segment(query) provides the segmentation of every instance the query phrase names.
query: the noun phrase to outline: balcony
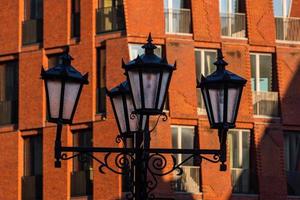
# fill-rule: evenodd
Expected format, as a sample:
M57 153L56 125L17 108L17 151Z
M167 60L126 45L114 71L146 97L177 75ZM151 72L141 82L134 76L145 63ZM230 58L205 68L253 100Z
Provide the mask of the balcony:
M175 33L188 34L192 33L191 14L191 13L190 9L165 9L165 29L167 33Z
M279 116L278 103L278 92L263 92L253 91L252 94L253 100L253 104L254 114L260 116L274 117L278 117Z
M42 176L40 175L36 175L38 176L23 176L22 179L22 200L42 200L42 189L43 191L42 182Z
M282 41L300 41L300 18L296 18L288 17L290 18L279 17L275 17L276 35L276 39Z
M100 8L96 10L96 33L98 34L108 32L116 31L125 30L125 26L124 7L122 6L118 6L114 7L110 7Z
M25 45L37 43L42 42L43 38L43 19L31 19L29 20L23 21L22 26L22 44Z
M236 38L246 38L246 20L245 13L236 13L232 14L228 13L222 13L220 14L221 18L221 32L222 36Z
M232 168L234 169L231 169L233 188L233 192L236 193L249 193L250 184L249 173L249 169L236 168Z
M179 176L175 174L175 175L172 182L172 189L177 192L195 193L199 193L200 191L200 167L194 166L184 166L182 167L183 171L183 174Z

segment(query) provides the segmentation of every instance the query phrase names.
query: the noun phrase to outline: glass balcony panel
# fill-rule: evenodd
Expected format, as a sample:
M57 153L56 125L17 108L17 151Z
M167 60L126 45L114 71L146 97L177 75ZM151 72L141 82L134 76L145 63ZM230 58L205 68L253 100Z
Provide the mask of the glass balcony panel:
M288 17L290 18L284 17L275 17L276 33L276 38L277 40L286 41L300 41L300 18L296 18Z
M194 166L182 166L183 172L183 174L178 176L175 172L175 174L172 183L172 189L177 192L197 193L201 192L200 191L200 167Z
M165 9L165 29L167 33L191 33L192 31L191 18L191 14L190 9Z
M253 91L252 94L253 100L253 104L254 114L257 115L262 116L277 117L279 116L278 101L278 92L273 92L267 91L269 92L263 92Z
M232 13L234 14L228 13L221 13L221 32L222 36L224 36L236 38L245 38L246 36L246 20L245 13Z

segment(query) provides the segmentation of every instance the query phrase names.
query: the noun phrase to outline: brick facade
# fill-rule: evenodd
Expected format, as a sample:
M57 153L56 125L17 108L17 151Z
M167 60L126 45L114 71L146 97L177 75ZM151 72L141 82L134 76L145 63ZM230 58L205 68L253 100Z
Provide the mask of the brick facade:
M88 72L90 84L84 87L74 119L74 125L63 128L63 145L72 145L72 130L91 129L94 135L93 142L94 146L116 147L115 138L118 131L109 100L107 97L107 115L96 114L96 97L97 57L96 50L101 47L106 49L106 86L110 89L125 79L121 65L121 60L129 61L128 43L144 43L147 35L151 32L155 43L163 46L164 53L170 64L177 61L177 69L174 73L169 92L170 109L168 122L160 122L152 137L152 147L172 148L170 125L188 125L197 127L200 148L218 148L218 140L216 131L210 129L206 115L197 115L197 104L195 62L195 48L212 49L222 48L226 60L229 64L228 69L242 76L248 80L242 99L237 122L237 129L251 129L254 139L254 149L256 153L256 163L258 194L232 194L229 160L227 172L219 172L219 164L213 164L203 160L201 167L201 194L176 193L171 190L169 177L162 178L160 187L156 192L160 197L180 199L229 200L281 200L300 199L300 197L291 197L287 195L285 170L284 169L284 131L289 130L300 131L300 119L297 114L300 109L300 43L276 42L273 6L272 0L246 0L246 15L247 39L237 39L221 37L221 30L218 0L191 0L192 26L193 34L167 34L165 30L164 7L163 0L124 0L124 4L126 31L96 34L96 17L97 0L80 0L80 39L70 39L70 25L71 1L51 0L44 0L43 43L22 46L22 19L24 7L23 0L0 0L0 61L17 60L19 64L19 95L18 124L0 126L0 200L22 200L21 178L23 174L23 137L43 133L43 200L70 200L72 161L63 161L60 169L54 168L54 149L55 125L46 121L46 110L45 93L40 75L41 67L48 68L48 55L65 52L66 46L70 46L70 53L74 59L73 65L81 72ZM275 65L278 81L280 118L256 118L253 114L251 83L251 73L250 52L271 53L275 59ZM121 199L121 177L106 170L106 174L98 173L98 164L93 162L93 200L110 200ZM299 15L300 1L293 0L293 16ZM97 158L101 159L104 155L98 154Z

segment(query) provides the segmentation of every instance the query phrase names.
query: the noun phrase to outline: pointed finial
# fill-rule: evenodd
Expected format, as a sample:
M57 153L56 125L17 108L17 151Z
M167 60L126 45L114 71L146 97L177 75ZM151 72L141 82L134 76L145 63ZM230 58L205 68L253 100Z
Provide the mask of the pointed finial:
M145 55L149 55L154 54L154 49L158 48L152 43L153 39L152 40L151 32L150 32L147 39L147 43L142 46L143 49L144 47L145 51Z
M225 70L225 66L229 65L228 64L223 58L224 58L223 55L222 51L223 50L219 49L217 51L217 61L213 64L217 66L217 70Z

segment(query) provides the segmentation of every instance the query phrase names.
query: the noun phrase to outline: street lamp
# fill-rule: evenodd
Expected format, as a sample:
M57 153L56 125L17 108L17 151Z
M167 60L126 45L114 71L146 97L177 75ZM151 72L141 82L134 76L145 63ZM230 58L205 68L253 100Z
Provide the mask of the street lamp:
M125 81L121 83L121 84L114 88L109 91L107 89L107 93L110 98L114 113L117 123L119 130L119 131L121 138L128 137L126 136L131 136L139 131L144 130L146 125L147 117L144 115L138 115L138 117L133 116L134 109L132 97L130 93L129 86L127 81Z
M222 163L221 170L226 170L226 165L224 164L226 160L226 150L227 132L229 128L235 128L235 124L237 116L243 89L247 81L243 78L225 69L225 66L229 64L223 60L222 50L218 49L217 54L217 61L213 64L217 66L216 71L206 77L202 76L200 82L197 87L200 87L211 127L219 130L219 139L222 151L222 154L220 159Z
M158 115L162 114L164 104L171 79L172 73L176 68L176 63L173 65L169 65L166 59L162 59L154 54L154 49L158 48L152 43L151 33L147 40L148 42L141 48L145 48L145 54L141 55L127 64L123 63L123 67L125 70L125 74L129 83L134 103L135 112L146 115Z
M190 159L196 158L216 163L222 162L220 170L226 170L226 144L227 130L234 127L243 87L247 81L225 69L226 64L220 51L218 51L217 70L211 75L202 79L198 87L201 87L211 127L219 129L220 149L184 149L150 148L150 134L156 126L161 116L167 121L167 115L163 112L163 108L173 72L176 68L176 63L170 66L166 59L162 59L154 54L155 45L151 43L153 42L150 34L144 47L145 53L127 64L122 62L127 80L106 93L110 98L119 131L118 137L124 144L124 148L104 147L70 147L61 145L61 136L62 124L71 124L76 108L83 84L88 84L87 75L83 76L71 66L71 57L67 53L61 57L61 63L48 71L43 70L41 75L44 80L47 97L47 106L49 114L49 121L57 123L57 131L55 145L55 167L61 167L61 160L89 157L96 161L100 165L98 169L102 174L107 169L118 174L130 173L130 193L125 198L138 200L155 199L153 191L158 186L158 177L168 175L176 170L180 176L183 172L182 165ZM159 116L153 128L149 130L149 120L150 116ZM175 154L187 154L185 158L178 164ZM94 152L105 153L103 160L93 156ZM128 148L125 141L130 137L132 145ZM72 152L73 156L68 156L66 152ZM165 155L169 155L173 159L167 159ZM78 159L83 161L88 159Z

